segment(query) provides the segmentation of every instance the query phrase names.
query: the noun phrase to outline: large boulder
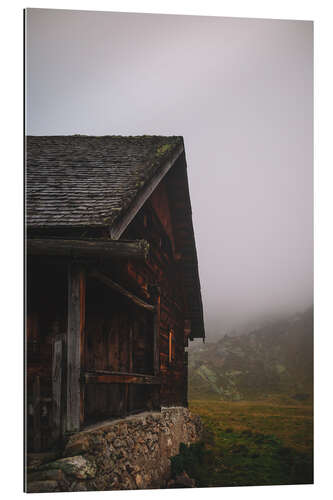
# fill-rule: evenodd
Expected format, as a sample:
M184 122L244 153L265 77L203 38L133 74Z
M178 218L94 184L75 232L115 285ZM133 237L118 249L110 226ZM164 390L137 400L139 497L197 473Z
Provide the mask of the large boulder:
M58 469L62 470L66 474L72 476L78 479L91 479L95 477L96 473L96 465L91 461L79 455L80 456L76 456L63 458L47 464L46 464L40 468L44 470L54 469Z

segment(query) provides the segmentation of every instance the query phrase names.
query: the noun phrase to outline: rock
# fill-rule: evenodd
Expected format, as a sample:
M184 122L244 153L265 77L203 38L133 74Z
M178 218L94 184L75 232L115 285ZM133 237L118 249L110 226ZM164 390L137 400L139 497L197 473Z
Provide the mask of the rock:
M59 469L52 469L50 470L46 470L38 471L28 474L28 481L45 481L49 480L58 481L62 481L65 479L64 476L63 471Z
M116 448L120 448L123 444L121 440L117 438L117 439L114 440L113 445Z
M27 492L30 493L40 493L53 492L60 491L57 481L52 480L48 480L44 481L35 481L27 484Z
M69 441L65 449L64 454L65 457L68 457L82 454L89 450L89 440L86 436L82 436L77 440Z
M126 475L123 475L121 479L121 489L127 489L125 490L135 489L135 484L130 476Z
M120 458L125 459L128 457L128 454L125 449L121 449L119 454L120 456Z
M128 426L125 424L124 424L119 427L119 434L123 436L127 436L128 432Z
M126 462L125 465L128 472L133 473L137 473L141 470L139 465L128 462Z
M87 479L94 478L96 474L96 467L94 463L79 455L79 456L68 457L60 459L45 465L40 468L44 470L55 469L61 469L64 473L75 477L78 479Z
M197 431L200 426L200 420L195 418L186 408L169 408L153 415L149 415L144 418L138 417L121 422L115 422L90 431L70 435L64 452L55 454L35 454L29 458L29 462L34 468L28 468L28 478L29 484L34 484L34 491L73 491L123 489L139 489L165 487L176 488L195 487L194 481L185 474L180 475L167 483L171 472L169 456L177 454L180 440L188 444L198 439Z
M144 483L146 484L150 484L152 477L151 475L147 473L147 474L144 475Z
M112 481L111 481L110 485L110 489L113 490L118 490L119 488L119 482L118 480L114 480Z
M136 474L135 478L135 482L138 488L143 488L143 480L141 475L140 474Z
M127 444L130 449L132 449L134 447L134 443L133 439L129 438L127 438Z
M83 481L78 481L72 485L71 491L77 492L81 492L88 491L88 489L86 485Z
M108 432L105 437L108 442L112 442L115 437L116 437L116 433L114 432Z

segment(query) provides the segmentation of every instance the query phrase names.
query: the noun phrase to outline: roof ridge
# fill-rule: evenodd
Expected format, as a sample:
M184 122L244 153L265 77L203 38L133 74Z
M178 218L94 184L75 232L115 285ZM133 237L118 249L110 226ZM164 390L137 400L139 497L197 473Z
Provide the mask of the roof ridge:
M128 139L133 138L137 138L141 139L146 138L151 138L172 139L178 139L183 140L183 135L157 135L159 134L151 135L144 134L142 135L132 135L110 134L99 135L83 134L58 134L42 135L26 134L25 138L32 138L30 137L39 138L48 138L55 137L59 138L66 137L77 137L100 138L124 138Z

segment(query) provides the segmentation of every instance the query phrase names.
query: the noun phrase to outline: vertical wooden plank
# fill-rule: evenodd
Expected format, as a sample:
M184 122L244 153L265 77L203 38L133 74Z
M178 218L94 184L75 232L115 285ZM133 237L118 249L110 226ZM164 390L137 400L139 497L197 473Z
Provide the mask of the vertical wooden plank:
M188 407L188 351L185 351L184 354L184 402L183 402L185 407Z
M29 314L27 317L27 326L26 331L27 337L26 335L27 342L31 343L35 343L38 342L39 331L38 330L38 315L34 312Z
M53 348L52 371L52 440L56 441L60 438L61 430L61 394L62 372L62 340L60 336L54 339Z
M114 370L116 371L120 371L119 352L120 347L119 336L119 331L120 327L119 322L119 316L115 315L113 322L113 326L114 346Z
M41 449L41 438L40 415L40 376L35 376L33 382L33 448L34 452L39 452Z
M61 435L64 435L66 433L67 425L67 333L62 336L62 359L61 382L61 403L60 407L61 419Z
M86 288L86 282L83 270L80 274L80 363L81 371L85 370L85 310ZM80 385L80 424L83 425L85 417L85 385L82 379Z
M161 308L161 292L159 286L154 286L152 292L152 293L156 307L155 314L154 312L153 329L154 342L153 349L153 369L154 375L160 375L160 330ZM151 389L152 393L152 401L154 410L159 410L161 406L161 386L156 386Z
M80 430L81 402L80 378L81 364L81 344L82 326L81 322L82 316L81 308L82 302L82 280L84 280L84 272L81 265L71 262L68 266L68 315L67 338L67 392L66 390L67 399L66 406L67 410L66 421L66 432L74 432Z
M133 341L133 326L131 323L129 331L129 357L128 368L128 372L131 373L133 372L133 359L134 355L133 350L134 346ZM128 385L127 404L127 413L131 411L133 404L133 392L130 385L129 387Z
M119 371L124 372L128 371L129 347L128 339L129 331L129 321L127 315L129 313L123 313L119 315Z
M122 412L123 416L126 416L128 412L128 406L129 388L129 384L127 383L122 385L124 386L123 393L123 399L124 397L123 403L123 407Z
M160 296L159 289L156 289L155 302L156 306L156 310L154 314L154 358L153 356L154 362L154 375L158 375L160 371Z
M133 327L134 326L130 325L129 330L128 350L128 373L132 373L133 371Z

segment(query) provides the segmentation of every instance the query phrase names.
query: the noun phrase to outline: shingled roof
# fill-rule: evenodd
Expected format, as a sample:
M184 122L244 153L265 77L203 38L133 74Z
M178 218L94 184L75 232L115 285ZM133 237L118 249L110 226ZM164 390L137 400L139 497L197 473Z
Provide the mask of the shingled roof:
M183 141L181 137L142 136L136 137L106 136L28 136L26 146L26 221L28 226L37 228L48 227L109 227L123 214L150 179L158 174L166 163L175 161L183 149Z
M114 136L27 136L26 144L26 223L29 230L37 230L39 235L46 230L57 230L58 235L67 230L89 228L108 228L111 239L118 240L135 215L162 179L182 155L183 168L179 172L182 184L171 193L172 211L176 211L175 224L180 250L183 255L184 286L188 299L191 323L191 338L204 338L203 312L190 202L187 179L183 137L139 136L130 137Z

